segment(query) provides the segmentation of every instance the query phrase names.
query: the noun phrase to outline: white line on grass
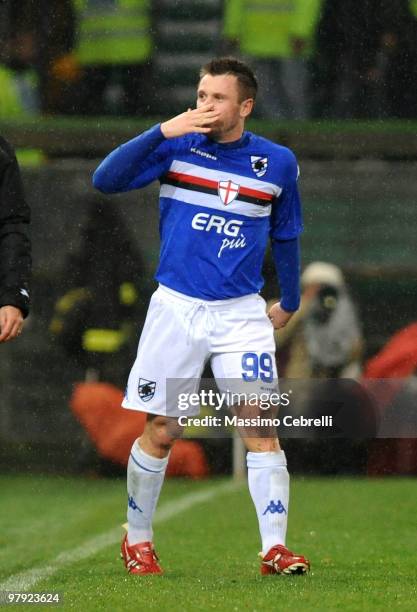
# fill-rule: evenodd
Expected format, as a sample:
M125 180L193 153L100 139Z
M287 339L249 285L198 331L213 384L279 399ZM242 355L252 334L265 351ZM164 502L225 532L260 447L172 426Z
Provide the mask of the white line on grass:
M87 558L97 553L108 546L113 545L121 539L121 527L119 526L86 541L82 545L61 553L48 565L35 567L11 576L0 584L0 591L26 591L32 588L36 583L49 577L56 573L63 567ZM165 503L155 514L154 525L164 522L200 503L208 501L224 492L230 492L242 486L241 482L229 482L214 486L195 493L191 493L169 503Z

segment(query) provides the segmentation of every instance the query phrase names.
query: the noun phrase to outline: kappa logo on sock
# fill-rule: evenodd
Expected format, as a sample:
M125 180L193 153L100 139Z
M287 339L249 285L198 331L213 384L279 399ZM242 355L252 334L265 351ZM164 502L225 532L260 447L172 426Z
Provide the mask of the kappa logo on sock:
M138 387L138 391L140 399L145 402L150 401L154 397L156 386L156 382L141 378L140 377Z
M140 513L144 513L143 512L136 503L133 497L133 496L128 495L128 506L134 510L138 510Z
M283 513L287 514L287 512L284 506L280 500L276 501L278 502L276 504L272 499L270 502L263 513L263 515L267 514L269 512L272 514L277 513L281 514Z

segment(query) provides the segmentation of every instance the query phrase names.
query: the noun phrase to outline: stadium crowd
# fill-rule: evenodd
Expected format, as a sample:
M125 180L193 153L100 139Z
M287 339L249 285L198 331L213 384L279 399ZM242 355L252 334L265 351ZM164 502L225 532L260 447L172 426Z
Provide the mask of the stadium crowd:
M211 33L209 55L231 53L242 57L253 65L262 82L270 83L260 95L256 114L263 118L305 119L312 118L413 118L417 116L417 0L299 0L219 0L215 34ZM0 36L4 42L0 50L0 117L45 114L122 115L152 115L164 113L163 94L159 85L161 74L155 68L172 12L183 17L174 22L174 30L180 41L189 38L188 33L204 32L199 13L205 2L146 0L3 0L0 4ZM171 55L184 53L180 43ZM193 67L182 65L184 72Z

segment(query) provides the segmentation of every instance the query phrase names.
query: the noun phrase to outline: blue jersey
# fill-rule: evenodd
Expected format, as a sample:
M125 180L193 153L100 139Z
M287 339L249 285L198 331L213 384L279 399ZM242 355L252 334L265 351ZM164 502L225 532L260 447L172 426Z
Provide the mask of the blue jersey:
M107 193L126 191L146 186L157 178L160 182L160 221L161 253L156 278L161 284L184 294L206 300L221 300L259 292L263 284L262 265L269 236L275 241L289 241L296 238L302 230L301 209L297 186L298 168L294 154L289 149L246 131L238 141L230 143L217 143L205 135L195 133L172 139L165 139L158 125L113 151L95 171L93 182L97 188Z

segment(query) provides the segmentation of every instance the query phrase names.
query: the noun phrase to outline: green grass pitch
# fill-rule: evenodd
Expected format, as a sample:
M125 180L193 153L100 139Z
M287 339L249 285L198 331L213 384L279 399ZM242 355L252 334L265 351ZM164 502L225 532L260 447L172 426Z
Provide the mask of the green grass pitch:
M230 490L224 480L197 482L167 480L159 505L160 515L155 531L155 542L166 575L141 578L127 575L119 558L118 543L96 545L101 540L93 540L88 553L85 544L97 535L108 533L118 538L117 528L125 519L125 483L121 480L95 480L41 476L1 476L0 484L0 591L19 577L35 576L38 581L26 590L40 592L60 591L64 601L57 609L135 611L218 610L222 611L305 610L380 610L388 608L415 611L417 578L416 515L417 481L412 479L345 479L293 478L290 505L288 546L310 557L313 571L307 576L260 576L257 555L259 547L256 517L245 483ZM37 605L34 609L45 610L55 607ZM22 605L19 610L33 610L34 606Z

